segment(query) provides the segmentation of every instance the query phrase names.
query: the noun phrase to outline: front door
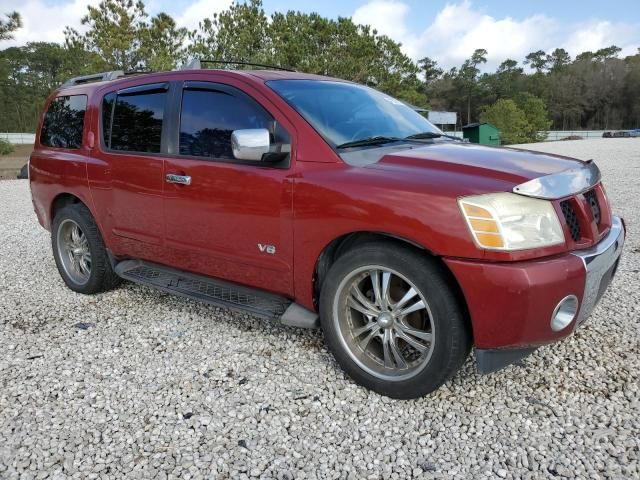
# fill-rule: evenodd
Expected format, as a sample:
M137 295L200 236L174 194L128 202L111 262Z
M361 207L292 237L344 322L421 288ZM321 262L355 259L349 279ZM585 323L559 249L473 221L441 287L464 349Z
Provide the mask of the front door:
M164 200L165 230L165 246L173 264L183 269L283 294L292 294L292 182L290 175L291 154L279 164L235 160L231 146L231 134L236 129L268 128L273 142L290 151L291 140L287 131L255 100L240 90L229 85L206 82L185 82L177 105L179 130L175 154L165 158L164 169L165 177Z

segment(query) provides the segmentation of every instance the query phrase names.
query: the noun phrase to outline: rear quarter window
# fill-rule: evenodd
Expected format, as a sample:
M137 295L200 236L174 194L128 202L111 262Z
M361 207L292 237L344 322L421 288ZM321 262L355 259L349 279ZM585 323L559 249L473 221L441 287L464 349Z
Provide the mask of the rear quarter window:
M60 148L77 149L81 147L82 143L85 112L86 112L87 99L87 95L69 95L67 96L59 96L52 100L45 115L40 137L40 143L45 146Z

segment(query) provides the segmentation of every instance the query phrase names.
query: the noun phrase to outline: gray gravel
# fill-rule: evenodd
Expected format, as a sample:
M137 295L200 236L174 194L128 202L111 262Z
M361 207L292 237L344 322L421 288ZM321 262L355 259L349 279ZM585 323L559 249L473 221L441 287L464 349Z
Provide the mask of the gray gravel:
M75 294L66 288L55 270L48 234L35 222L26 181L0 181L0 478L281 478L557 478L639 478L640 414L639 348L640 288L640 244L635 234L640 228L640 139L610 139L542 144L526 147L598 160L616 212L625 216L630 233L617 278L588 323L568 340L536 351L525 363L489 376L478 376L470 359L454 379L431 396L415 401L394 401L358 387L344 376L324 346L320 333L277 327L253 318L128 284L111 293L90 297Z

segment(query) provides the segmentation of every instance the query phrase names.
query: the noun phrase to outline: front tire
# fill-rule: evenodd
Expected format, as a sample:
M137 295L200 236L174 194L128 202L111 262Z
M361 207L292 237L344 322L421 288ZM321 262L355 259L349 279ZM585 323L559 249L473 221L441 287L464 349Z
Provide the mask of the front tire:
M471 345L471 335L466 323L462 307L441 264L425 254L391 242L379 241L360 245L341 256L331 267L323 284L320 300L321 322L327 344L340 365L357 383L389 397L404 399L421 397L437 389L458 370L468 355Z
M89 210L83 204L75 203L64 207L56 213L52 226L52 245L54 257L59 273L68 287L73 291L84 294L92 294L112 289L119 285L121 280L112 269L105 246L98 228Z

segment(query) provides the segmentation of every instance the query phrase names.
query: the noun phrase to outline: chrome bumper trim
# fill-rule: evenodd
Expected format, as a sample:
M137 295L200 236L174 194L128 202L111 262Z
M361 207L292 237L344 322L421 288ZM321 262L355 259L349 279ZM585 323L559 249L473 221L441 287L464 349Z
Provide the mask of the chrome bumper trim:
M571 252L582 259L586 270L586 277L584 293L576 325L583 323L590 315L609 284L617 268L617 263L621 255L625 239L625 231L623 223L619 217L613 217L610 231L598 244L588 249Z
M599 169L593 161L589 161L578 167L552 174L539 177L518 185L513 188L513 193L536 198L552 200L575 195L587 191L599 183L601 178L601 174Z

